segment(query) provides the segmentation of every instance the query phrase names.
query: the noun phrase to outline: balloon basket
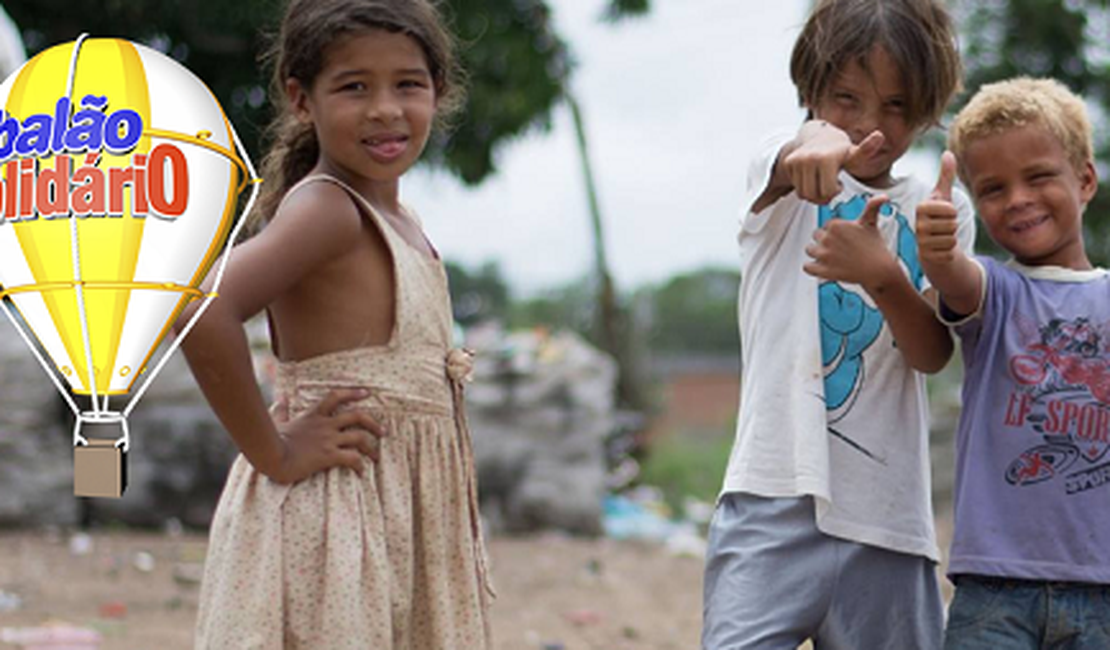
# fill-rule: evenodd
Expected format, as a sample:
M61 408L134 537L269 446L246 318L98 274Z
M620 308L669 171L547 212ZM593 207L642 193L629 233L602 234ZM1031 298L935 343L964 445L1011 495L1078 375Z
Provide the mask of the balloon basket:
M121 498L127 486L127 453L129 445L129 438L126 420L122 414L111 412L89 412L79 414L74 431L74 495L82 497ZM122 435L118 439L85 437L82 433L82 424L94 424L101 425L118 423L122 429Z

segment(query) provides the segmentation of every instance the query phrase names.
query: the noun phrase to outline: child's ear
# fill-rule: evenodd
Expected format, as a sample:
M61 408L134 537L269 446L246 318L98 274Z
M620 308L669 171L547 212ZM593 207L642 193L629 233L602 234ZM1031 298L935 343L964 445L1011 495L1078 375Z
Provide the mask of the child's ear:
M1080 185L1080 196L1084 207L1092 200L1096 193L1098 188L1098 181L1096 168L1092 161L1087 160L1083 169L1079 175Z
M312 119L311 108L309 102L308 92L304 87L297 79L291 77L286 80L285 87L285 92L291 108L297 119L303 123L311 123Z

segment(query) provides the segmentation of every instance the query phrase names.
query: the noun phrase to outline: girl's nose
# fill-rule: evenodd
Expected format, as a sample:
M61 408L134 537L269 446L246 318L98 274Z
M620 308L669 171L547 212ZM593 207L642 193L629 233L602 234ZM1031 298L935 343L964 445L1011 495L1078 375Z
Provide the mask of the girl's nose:
M393 121L401 117L402 112L400 103L393 97L389 95L384 95L377 98L370 104L368 112L368 117L373 120L388 122Z

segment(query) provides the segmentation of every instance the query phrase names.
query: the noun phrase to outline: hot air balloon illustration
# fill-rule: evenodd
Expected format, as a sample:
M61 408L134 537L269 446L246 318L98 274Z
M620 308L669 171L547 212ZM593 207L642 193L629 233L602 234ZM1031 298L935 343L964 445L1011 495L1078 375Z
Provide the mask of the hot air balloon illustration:
M0 300L0 305L75 414L75 494L87 496L120 496L125 488L125 454L131 442L126 419L180 341L176 341L155 361L155 351L183 307L194 299L212 300L198 289L225 246L234 239L233 225L243 191L252 189L243 211L248 212L258 190L254 169L229 120L206 85L178 62L152 49L120 39L81 38L38 53L0 85ZM119 459L116 484L102 485L95 459L101 453ZM82 426L92 424L118 424L122 434L113 442L85 437ZM121 410L111 410L110 397L132 395Z

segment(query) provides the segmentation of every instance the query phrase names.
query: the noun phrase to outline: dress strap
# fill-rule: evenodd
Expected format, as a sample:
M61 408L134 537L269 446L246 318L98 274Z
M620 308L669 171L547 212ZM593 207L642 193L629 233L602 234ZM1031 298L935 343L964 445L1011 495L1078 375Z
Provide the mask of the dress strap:
M329 182L340 187L345 190L374 222L378 229L387 237L393 234L393 229L383 222L383 218L369 202L351 186L340 179L329 174L319 173L305 176L288 190L282 200L282 203L297 190L311 183L320 181Z

